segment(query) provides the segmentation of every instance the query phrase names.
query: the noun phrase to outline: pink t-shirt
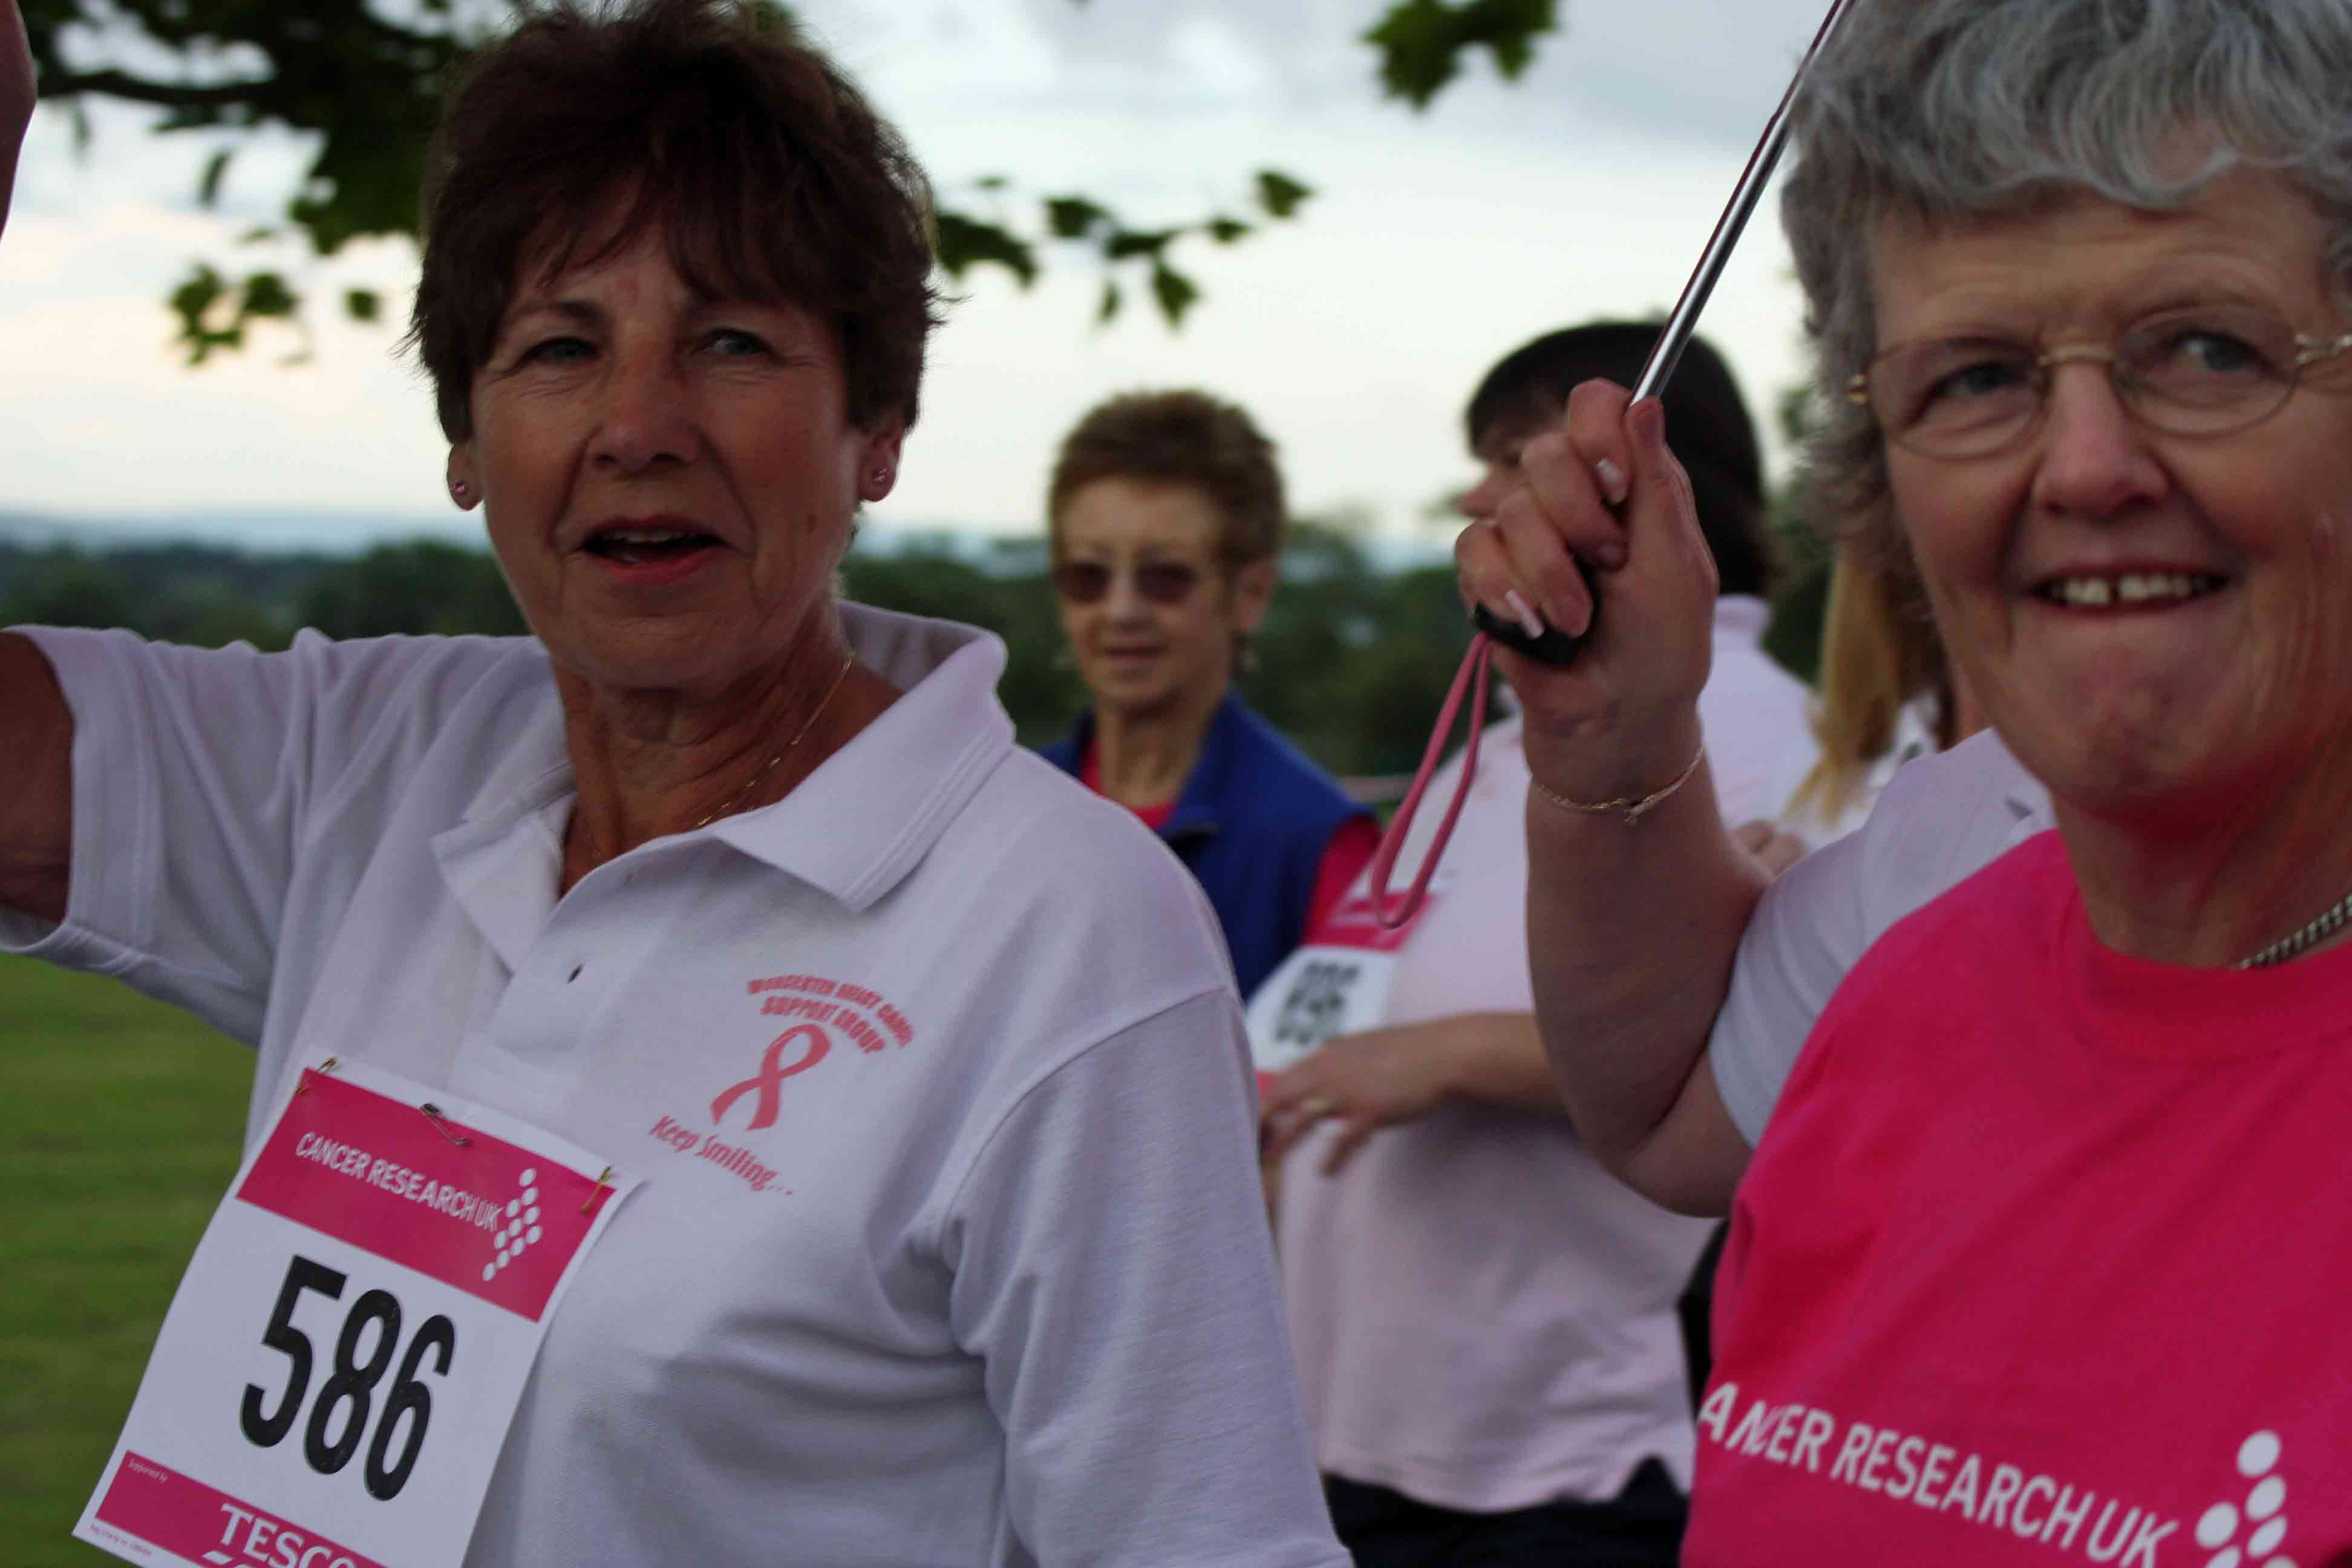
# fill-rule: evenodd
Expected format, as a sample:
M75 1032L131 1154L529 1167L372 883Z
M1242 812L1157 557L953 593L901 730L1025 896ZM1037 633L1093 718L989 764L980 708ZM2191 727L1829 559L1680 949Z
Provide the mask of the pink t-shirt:
M2042 835L1890 931L1850 974L1799 1059L1739 1193L1717 1289L1716 1375L1701 1414L1697 1492L1684 1562L1697 1568L1898 1562L1907 1565L2120 1563L2140 1568L2317 1568L2352 1557L2352 947L2251 973L2160 966L2112 953L2092 936L2059 838Z
M1685 1363L1675 1304L1712 1225L1660 1210L1612 1179L1560 1119L1457 1101L1374 1135L1335 1179L1320 1174L1332 1127L1310 1134L1284 1163L1278 1226L1285 1297L1318 1462L1325 1470L1451 1509L1498 1512L1561 1498L1613 1499L1645 1456L1657 1455L1687 1488L1693 1440ZM1531 1013L1533 1003L1525 940L1527 767L1515 719L1485 733L1478 775L1431 899L1398 952L1384 1018L1392 1026L1471 1012ZM1400 884L1415 866L1459 774L1459 756L1439 773L1401 861Z

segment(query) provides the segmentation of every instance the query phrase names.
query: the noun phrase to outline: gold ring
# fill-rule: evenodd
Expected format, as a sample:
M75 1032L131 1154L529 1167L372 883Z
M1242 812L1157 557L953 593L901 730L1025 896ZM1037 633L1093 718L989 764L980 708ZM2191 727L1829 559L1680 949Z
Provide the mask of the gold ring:
M1296 1108L1296 1114L1311 1121L1318 1121L1333 1114L1338 1109L1330 1100L1320 1097L1311 1097L1300 1101Z

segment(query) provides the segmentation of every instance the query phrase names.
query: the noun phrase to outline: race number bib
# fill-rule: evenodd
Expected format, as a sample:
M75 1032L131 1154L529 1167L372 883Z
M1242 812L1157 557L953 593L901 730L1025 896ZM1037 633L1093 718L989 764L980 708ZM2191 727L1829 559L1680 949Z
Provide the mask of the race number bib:
M454 1568L462 1562L488 1484L551 1313L633 1181L616 1178L601 1159L512 1118L436 1093L382 1070L323 1058L304 1065L201 1240L163 1322L127 1423L74 1534L127 1561L204 1568Z
M1438 900L1439 883L1435 881L1413 920L1394 931L1379 924L1369 894L1360 881L1318 925L1309 942L1294 952L1254 993L1244 1016L1260 1084L1316 1051L1328 1039L1381 1026L1386 1020L1388 1000L1400 949Z

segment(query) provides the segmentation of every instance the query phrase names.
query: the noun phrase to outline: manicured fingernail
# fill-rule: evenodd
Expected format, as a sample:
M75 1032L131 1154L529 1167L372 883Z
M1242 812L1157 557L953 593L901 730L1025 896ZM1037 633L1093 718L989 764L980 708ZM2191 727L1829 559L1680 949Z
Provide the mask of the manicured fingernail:
M1665 417L1662 402L1653 397L1635 406L1640 423L1638 432L1647 447L1654 452L1664 450Z
M1595 463L1594 471L1604 497L1612 506L1622 504L1627 497L1629 488L1625 474L1611 458L1603 458Z
M1520 626L1530 638L1541 638L1546 629L1542 619L1521 595L1515 589L1507 591L1506 602Z

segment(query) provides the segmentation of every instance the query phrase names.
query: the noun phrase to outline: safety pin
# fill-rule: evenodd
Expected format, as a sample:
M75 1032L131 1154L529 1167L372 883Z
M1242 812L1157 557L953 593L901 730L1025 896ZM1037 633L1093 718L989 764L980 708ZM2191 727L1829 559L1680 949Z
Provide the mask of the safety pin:
M456 1131L440 1108L433 1102L423 1102L419 1108L421 1112L443 1137L456 1146L466 1147L470 1145L472 1140L465 1134Z
M320 1076L332 1072L337 1066L339 1058L329 1056L315 1068L303 1068L294 1094L299 1095L309 1092L310 1079L314 1075Z
M606 1189L614 1169L609 1164L603 1168L580 1212L584 1215L590 1213L601 1193Z

